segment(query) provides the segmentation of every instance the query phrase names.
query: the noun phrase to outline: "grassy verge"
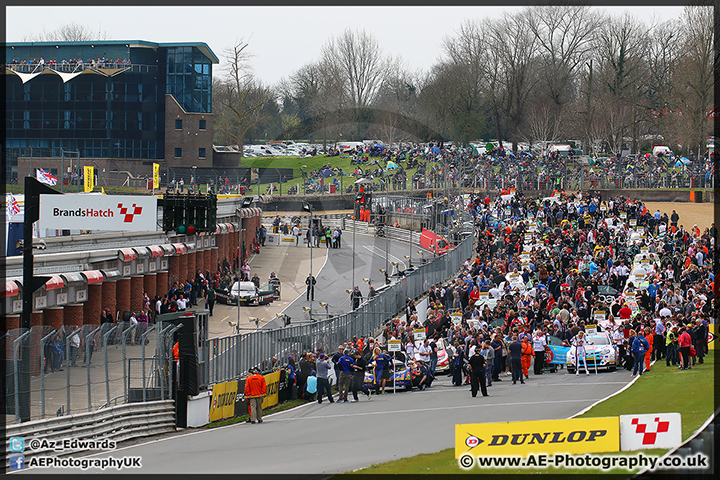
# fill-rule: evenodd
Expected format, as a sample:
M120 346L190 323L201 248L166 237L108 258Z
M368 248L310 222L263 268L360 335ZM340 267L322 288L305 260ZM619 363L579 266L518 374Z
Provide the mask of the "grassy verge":
M648 373L623 392L597 405L587 412L577 418L616 416L623 414L678 412L682 413L682 433L684 441L707 420L714 410L714 368L715 362L714 351L710 349L710 354L705 357L705 363L694 367L688 371L680 371L675 367L666 367L663 361L656 363ZM349 474L505 474L620 474L629 476L639 470L631 471L620 469L607 471L598 469L544 468L513 469L483 468L474 467L466 471L460 468L454 456L454 447L436 453L419 455L372 466ZM602 456L635 455L639 453L646 455L661 456L667 451L663 449L654 449L634 452L610 452L596 455Z

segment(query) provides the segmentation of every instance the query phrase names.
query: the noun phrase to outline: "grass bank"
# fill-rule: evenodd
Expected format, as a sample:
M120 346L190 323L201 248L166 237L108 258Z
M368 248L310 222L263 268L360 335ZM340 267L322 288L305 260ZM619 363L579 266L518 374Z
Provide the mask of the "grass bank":
M704 364L698 365L687 371L680 371L675 367L666 367L664 360L655 364L650 371L623 392L597 405L577 418L615 416L626 414L680 412L682 416L682 435L684 441L706 421L714 411L714 370L715 362L714 351L710 350ZM605 471L599 469L541 468L514 469L506 468L482 468L476 467L463 471L454 457L454 447L435 453L418 455L368 467L364 469L344 474L501 474L505 475L520 474L621 474L629 477L641 468L631 471L620 469ZM597 455L622 455L642 453L646 455L660 456L667 452L663 448L636 452L610 452Z

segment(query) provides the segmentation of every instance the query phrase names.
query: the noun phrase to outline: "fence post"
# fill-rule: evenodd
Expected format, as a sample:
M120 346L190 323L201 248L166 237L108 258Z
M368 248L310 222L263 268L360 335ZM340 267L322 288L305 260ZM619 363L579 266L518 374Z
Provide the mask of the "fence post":
M106 387L106 393L108 408L110 405L110 397L109 378L108 355L107 349L109 336L119 327L116 325L111 328L103 335L104 355L105 365Z
M147 401L146 400L146 377L145 370L146 372L145 365L145 341L148 335L153 331L159 329L158 324L155 324L142 335L141 340L141 356L142 360L141 361L142 372L143 396L143 402Z
M18 366L19 368L18 355L18 346L24 339L24 338L30 334L31 330L29 330L14 340L13 345L14 377L14 385L15 417L16 421L20 422L20 417L19 412L20 406L18 385L19 379ZM27 368L29 366L24 366Z
M94 335L100 330L101 326L99 326L86 335L85 342L86 370L87 374L87 385L88 407L88 411L92 411L91 400L91 392L90 369L91 359L92 353L94 349Z
M45 384L44 380L45 374L45 362L46 360L44 352L45 352L45 346L48 340L57 332L54 328L48 335L44 336L41 340L41 400L41 418L44 419L45 417ZM50 360L52 361L52 357Z
M70 363L67 364L66 383L66 399L67 405L66 414L70 414ZM79 333L82 329L82 326L73 331L70 335L66 337L66 358L69 363L70 357L70 353L69 355L70 347L70 343L73 337Z
M131 325L129 329L125 330L122 334L122 356L123 368L124 398L124 402L127 402L128 398L128 383L127 379L128 377L127 372L126 346L127 334L135 331L136 325ZM144 343L144 338L140 340Z

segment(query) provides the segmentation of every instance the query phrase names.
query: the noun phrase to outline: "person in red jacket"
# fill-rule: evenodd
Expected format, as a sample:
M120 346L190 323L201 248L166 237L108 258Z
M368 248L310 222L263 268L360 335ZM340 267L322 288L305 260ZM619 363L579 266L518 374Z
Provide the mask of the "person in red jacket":
M618 312L620 316L621 320L629 320L632 314L632 310L629 307L626 302L623 302L622 307Z
M690 349L692 345L692 339L690 335L687 330L687 326L682 326L680 330L681 333L678 339L678 344L680 349L680 353L682 358L682 366L678 369L685 370L691 368L689 365Z
M263 398L266 393L266 381L257 368L254 368L251 375L246 379L245 384L244 396L250 408L250 419L246 422L251 423L262 423L262 406Z
M653 343L654 337L650 327L645 327L645 337L648 341L650 347L645 354L645 372L650 372L651 355L653 348Z

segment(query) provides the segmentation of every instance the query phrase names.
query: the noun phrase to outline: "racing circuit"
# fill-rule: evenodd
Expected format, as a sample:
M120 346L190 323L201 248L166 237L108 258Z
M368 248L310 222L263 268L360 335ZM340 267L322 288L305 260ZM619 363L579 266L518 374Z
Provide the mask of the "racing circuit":
M207 430L183 432L163 438L139 441L131 445L89 456L93 458L128 456L142 456L142 468L131 473L165 474L170 473L205 474L211 464L213 473L274 474L328 474L345 472L404 457L434 452L453 447L455 424L568 418L619 390L632 380L628 371L575 376L561 370L557 373L531 377L524 385L512 385L508 376L488 389L490 397L471 398L469 386L451 387L449 377L441 376L427 390L375 396L369 401L362 396L358 403L309 403L297 408L266 416L263 424L239 424ZM31 473L50 473L50 470L32 469ZM97 473L101 471L89 469L86 473Z

